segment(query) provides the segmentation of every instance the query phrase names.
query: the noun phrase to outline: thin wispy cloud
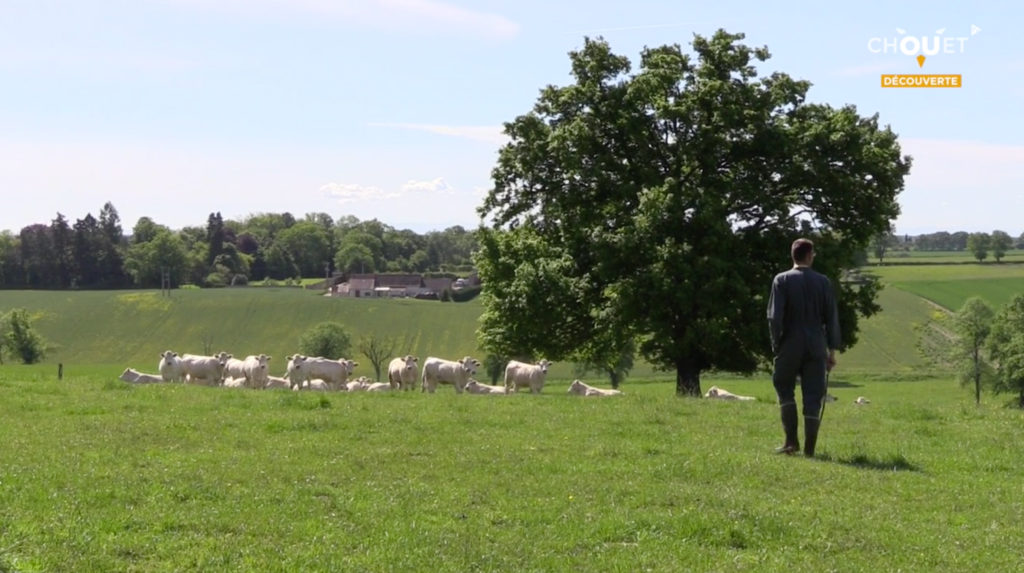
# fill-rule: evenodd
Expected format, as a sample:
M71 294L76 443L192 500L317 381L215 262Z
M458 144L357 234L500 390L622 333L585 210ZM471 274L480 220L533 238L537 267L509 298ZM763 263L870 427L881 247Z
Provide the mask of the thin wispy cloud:
M163 0L166 2L199 8L242 14L248 16L273 16L283 14L323 17L382 28L396 28L413 29L434 34L449 34L453 32L495 39L508 39L517 36L521 28L518 23L499 14L464 8L453 3L435 0L193 0Z
M508 142L508 138L503 132L504 128L500 126L465 126L434 124L404 123L369 123L369 126L424 131L441 135L464 138L493 144L502 145Z
M436 194L438 193L451 194L455 191L443 178L439 177L432 180L424 181L410 180L401 187L402 194L411 193L429 193Z
M395 198L400 195L395 192L389 192L375 186L367 186L358 184L342 183L337 183L333 182L324 185L320 188L321 192L337 201L341 205L375 200Z
M340 204L345 205L395 199L421 199L454 194L457 192L442 176L431 180L410 180L395 189L369 185L331 182L320 187L320 191Z
M643 30L651 29L689 27L696 28L710 25L706 22L679 22L681 23L663 24L652 24L601 28L585 30L580 30L565 32L568 34L583 35L622 31Z

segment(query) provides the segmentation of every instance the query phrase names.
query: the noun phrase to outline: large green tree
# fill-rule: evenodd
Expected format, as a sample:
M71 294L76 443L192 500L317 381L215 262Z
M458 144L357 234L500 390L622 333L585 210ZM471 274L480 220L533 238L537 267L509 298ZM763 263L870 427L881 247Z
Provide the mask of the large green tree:
M128 248L125 266L137 286L145 288L155 288L161 285L162 273L166 271L170 276L172 286L176 286L188 279L188 255L185 245L178 234L162 226L156 226L152 237L148 241L135 243Z
M842 272L900 212L896 199L910 166L890 128L880 128L877 116L862 117L852 105L839 108L804 102L810 84L779 72L761 76L754 66L769 59L768 50L742 45L743 35L719 31L709 38L694 36L695 59L675 45L645 49L635 74L628 59L613 53L606 41L586 39L583 48L570 54L574 83L544 88L532 111L504 125L507 142L493 171L493 186L479 211L491 224L481 231L477 263L486 290L480 336L488 351L506 355L533 355L594 361L623 353L624 338L638 338L640 354L656 365L676 372L678 394L700 395L700 373L710 369L750 373L766 363L770 353L765 303L773 274L790 266L788 245L800 234L817 241L816 266L837 284L845 345L856 341L857 317L877 311L874 282L842 282Z

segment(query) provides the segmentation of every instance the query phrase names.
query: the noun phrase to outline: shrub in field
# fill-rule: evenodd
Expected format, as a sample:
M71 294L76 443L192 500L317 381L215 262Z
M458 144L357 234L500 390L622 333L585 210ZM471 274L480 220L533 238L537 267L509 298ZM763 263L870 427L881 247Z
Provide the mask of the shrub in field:
M341 324L336 322L322 322L309 329L300 337L299 346L299 351L303 354L311 356L320 356L334 359L343 357L349 354L351 347L351 337Z
M24 364L33 364L40 361L44 357L46 349L46 342L40 335L33 330L27 311L23 309L14 309L3 319L4 344L14 355L19 357Z

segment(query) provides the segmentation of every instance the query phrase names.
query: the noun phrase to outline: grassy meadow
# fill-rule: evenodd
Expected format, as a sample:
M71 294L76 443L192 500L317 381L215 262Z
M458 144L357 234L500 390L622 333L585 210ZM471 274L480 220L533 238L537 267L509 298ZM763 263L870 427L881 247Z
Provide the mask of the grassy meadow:
M670 382L633 383L622 397L594 399L567 396L565 384L550 385L542 395L354 394L238 390L177 385L127 385L100 367L55 381L43 367L6 367L0 370L0 468L0 571L734 571L738 570L849 571L1009 571L1018 567L1024 514L1018 478L1024 470L1024 445L1017 439L1022 413L989 399L977 408L953 381L936 379L892 383L846 378L833 384L840 401L827 406L817 460L773 455L780 433L770 384L764 379L722 380L729 389L758 397L754 403L675 399ZM870 396L872 404L853 405L857 395Z
M480 302L442 304L432 301L327 299L307 290L280 288L175 291L169 300L152 291L92 292L1 292L0 310L25 306L55 349L42 366L0 365L0 571L876 571L1008 571L1018 569L1024 513L1019 477L1024 471L1024 443L1017 439L1024 412L1006 405L1013 397L983 394L982 403L917 352L917 325L977 294L997 305L1024 289L1024 264L869 266L886 285L879 297L883 312L863 322L858 346L842 354L829 386L840 401L827 406L816 460L777 456L770 452L782 439L770 377L707 376L703 382L757 398L753 403L679 399L665 376L638 369L625 381L624 396L600 399L567 396L571 365L556 366L542 395L487 396L457 395L445 386L434 395L259 391L166 384L136 386L115 380L125 365L153 371L159 351L200 352L204 340L236 354L266 352L278 357L292 353L304 328L323 320L342 321L356 338L363 332L406 337L412 353L447 356L480 355L474 338ZM57 382L54 364L65 363L65 378ZM863 407L852 403L860 395L872 401ZM356 374L371 374L365 359Z
M969 251L908 251L890 250L884 258L883 263L890 264L908 265L917 264L972 264L977 263L977 259ZM1002 263L1024 263L1024 250L1018 249L1010 249L1001 260ZM996 263L990 251L983 264ZM869 263L875 264L879 262L876 256L870 255L868 259Z
M978 296L986 300L990 305L997 306L1007 303L1013 295L1024 292L1024 264L993 263L981 264L909 266L888 266L866 267L867 271L881 279L885 284L922 297L953 311L958 310L969 297Z
M0 309L27 307L39 332L55 347L45 359L50 363L64 362L66 368L91 364L117 365L155 373L161 352L169 348L181 353L205 354L204 344L209 343L211 353L224 350L237 356L264 353L270 356L273 373L284 373L286 356L298 351L299 338L309 328L322 321L336 321L346 326L353 343L353 352L363 374L373 374L369 363L354 347L361 335L394 336L400 340L398 353L453 358L471 355L481 360L476 343L477 319L481 311L479 300L456 304L411 299L379 300L322 297L319 291L283 288L194 289L174 290L168 298L153 290L123 291L4 291Z

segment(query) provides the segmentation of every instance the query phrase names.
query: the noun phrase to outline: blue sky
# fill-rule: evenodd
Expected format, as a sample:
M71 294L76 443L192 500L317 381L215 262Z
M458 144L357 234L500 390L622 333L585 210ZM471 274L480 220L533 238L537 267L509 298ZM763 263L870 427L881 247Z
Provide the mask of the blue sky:
M502 137L500 124L530 110L542 86L570 82L567 52L581 46L584 35L605 37L614 51L636 62L642 47L678 43L688 49L694 33L709 35L719 28L746 34L749 45L767 45L773 56L764 67L813 82L808 100L839 106L849 104L891 126L915 162L900 201L899 233L1004 230L1017 237L1024 229L1024 113L1024 48L1017 39L1024 6L1013 2L670 2L643 0L620 2L459 0L0 0L0 228L15 231L31 223L48 223L58 211L74 220L112 200L128 230L141 215L173 228L203 224L211 211L233 219L260 212L348 214L422 232L458 224L473 228ZM956 51L929 56L922 69L910 55L870 52L870 38L934 37L939 29L946 38L968 37ZM958 89L882 89L880 73L962 73L964 86Z

